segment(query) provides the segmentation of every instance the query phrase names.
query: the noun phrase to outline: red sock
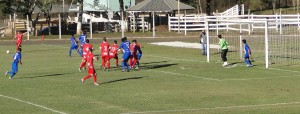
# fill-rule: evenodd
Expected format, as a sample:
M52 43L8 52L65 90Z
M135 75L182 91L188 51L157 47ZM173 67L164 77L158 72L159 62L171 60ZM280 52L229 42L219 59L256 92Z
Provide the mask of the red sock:
M91 77L92 76L88 74L87 76L83 78L84 81Z
M118 59L116 59L116 66L118 66Z
M129 64L131 68L132 66L132 59L129 59Z
M138 61L137 59L134 59L133 67L135 67L135 66Z
M94 83L97 83L97 75L94 75Z
M110 61L107 61L107 68L110 69Z

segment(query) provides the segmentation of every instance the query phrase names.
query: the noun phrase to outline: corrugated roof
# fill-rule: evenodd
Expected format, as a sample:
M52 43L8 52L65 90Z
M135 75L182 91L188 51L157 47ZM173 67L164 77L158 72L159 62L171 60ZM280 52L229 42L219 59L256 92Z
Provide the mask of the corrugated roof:
M132 11L149 12L153 12L151 11L158 12L170 12L176 10L178 10L178 1L174 0L146 0L142 2L138 4L137 4L134 6L127 9L127 11ZM195 9L191 6L187 5L183 3L180 3L180 10L190 10Z

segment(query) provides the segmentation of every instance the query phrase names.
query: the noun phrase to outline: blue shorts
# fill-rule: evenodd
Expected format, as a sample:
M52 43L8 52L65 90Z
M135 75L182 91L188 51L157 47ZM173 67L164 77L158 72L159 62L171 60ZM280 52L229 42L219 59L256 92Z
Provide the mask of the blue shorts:
M18 72L18 63L12 63L12 71Z
M138 54L137 56L138 60L140 60L142 56L142 54Z
M76 45L72 45L70 48L70 50L77 50L78 48L78 46Z
M249 57L250 59L249 54L245 54L244 57L244 59L249 59Z
M126 63L128 61L131 55L131 53L129 52L125 52L122 57L122 58Z

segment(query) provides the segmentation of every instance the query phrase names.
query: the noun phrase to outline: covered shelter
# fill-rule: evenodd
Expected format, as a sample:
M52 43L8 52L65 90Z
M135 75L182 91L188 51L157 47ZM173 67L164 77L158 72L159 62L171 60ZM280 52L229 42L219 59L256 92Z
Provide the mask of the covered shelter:
M163 12L167 13L175 11L185 10L191 10L195 9L194 7L190 6L175 0L143 0L145 1L141 2L138 4L127 9L126 11L133 14L136 13L143 12L147 12L152 13L153 27L153 37L155 37L155 21L154 16L155 18L155 12Z

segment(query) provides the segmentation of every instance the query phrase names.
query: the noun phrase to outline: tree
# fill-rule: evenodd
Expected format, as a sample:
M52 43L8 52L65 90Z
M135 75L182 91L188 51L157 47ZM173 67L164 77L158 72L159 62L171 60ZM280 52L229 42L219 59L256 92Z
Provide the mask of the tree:
M78 0L77 3L79 6L79 12L77 13L79 13L78 17L77 30L77 34L80 34L81 32L82 23L82 19L83 15L82 17L83 13L83 0Z
M47 21L49 31L49 35L51 35L51 27L50 22L51 24L51 12L53 3L57 3L56 2L55 0L40 0L37 2L37 6L40 8L41 12L42 13L43 13L46 18L46 23ZM38 15L39 17L39 14Z
M30 21L32 21L32 16L34 9L36 6L36 4L37 0L17 0L14 4L14 6L17 8L15 9L17 13L22 15L24 19L25 17L26 19L27 14L28 16Z
M8 15L6 14L11 14L13 12L12 5L14 2L14 0L1 0L0 3L0 15L3 16Z
M210 10L211 12L211 9L210 4L212 0L206 0L206 13L207 15L211 15Z

